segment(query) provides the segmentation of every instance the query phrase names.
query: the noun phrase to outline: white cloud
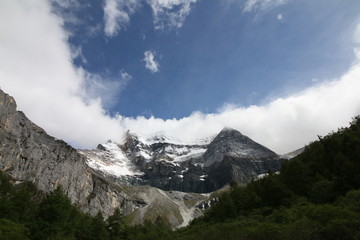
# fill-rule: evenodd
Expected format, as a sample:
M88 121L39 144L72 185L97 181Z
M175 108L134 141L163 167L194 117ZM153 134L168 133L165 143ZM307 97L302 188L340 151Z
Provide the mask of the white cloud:
M180 119L163 119L152 117L125 118L121 116L109 117L102 106L102 99L117 79L113 79L108 86L96 76L74 67L72 63L71 49L68 44L68 36L62 27L62 20L51 12L49 4L47 0L25 1L4 0L0 2L0 85L3 90L16 98L20 110L24 111L28 117L55 137L63 139L75 146L91 148L108 139L119 141L127 129L144 136L160 132L188 142L216 134L225 126L232 127L239 130L253 139L276 151L281 153L293 150L315 139L317 135L323 135L342 126L346 126L353 116L360 114L360 64L355 64L340 78L325 82L320 79L318 84L294 95L274 100L263 106L240 107L228 104L218 113L210 114L194 113L190 116ZM121 70L118 77L124 84L131 79L130 75ZM103 91L97 90L93 95L86 84L99 85L93 88L104 89Z
M144 59L143 59L145 62L145 68L149 70L153 73L155 73L159 71L159 64L155 59L155 54L151 51L148 51L144 52Z
M174 28L181 28L186 18L189 14L191 10L192 4L197 2L197 0L147 0L147 2L151 7L153 12L155 29L164 29L165 27Z
M246 12L250 12L260 10L266 10L271 9L285 4L290 0L247 0L245 3L243 11Z
M104 15L105 27L104 31L107 36L110 37L116 36L119 31L125 28L128 24L130 20L130 16L140 7L140 0L106 0L104 7Z
M283 19L283 15L282 14L278 14L277 17L277 19L281 22Z
M2 90L15 97L20 110L24 111L30 119L43 128L51 135L65 140L75 146L82 147L93 147L100 141L105 141L110 138L121 139L122 130L116 118L112 118L106 115L100 99L91 98L86 94L84 72L75 68L72 64L71 50L67 42L68 36L62 27L64 22L51 11L49 2L45 0L29 1L0 0L0 85Z
M134 119L126 118L122 118L122 125L124 129L130 129L134 132L144 136L149 136L157 132L164 132L170 136L173 136L186 142L191 142L199 138L205 138L216 134L225 126L231 127L238 130L271 149L280 153L285 153L296 149L305 145L310 141L315 140L317 135L324 135L342 126L346 126L353 116L360 114L360 65L357 65L352 68L339 79L324 83L307 89L302 92L292 96L277 99L264 106L252 106L244 108L228 105L224 107L222 112L211 114L204 114L197 112L188 117L180 119L171 119L165 120L152 117L148 119L140 117Z

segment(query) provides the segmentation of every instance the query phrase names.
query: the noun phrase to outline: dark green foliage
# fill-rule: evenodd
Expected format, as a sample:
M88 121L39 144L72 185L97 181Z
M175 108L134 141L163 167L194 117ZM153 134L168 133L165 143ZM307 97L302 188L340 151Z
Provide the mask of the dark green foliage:
M281 178L282 182L286 182L287 185L295 194L300 195L306 195L310 187L310 186L314 181L312 169L303 162L296 159L292 159L294 160L288 161L283 163L281 167Z
M37 190L34 184L27 182L25 182L18 185L17 186L13 193L13 197L11 199L12 203L14 206L14 210L17 214L16 213L17 219L17 221L21 223L26 223L32 219L34 217L36 206L35 202L32 200L39 196L38 195Z
M10 179L5 173L1 172L0 173L0 197L2 198L7 196L11 194L14 188L13 184L11 184Z
M287 205L287 201L293 194L289 189L286 184L281 181L278 175L270 174L267 177L251 183L253 191L256 193L261 200L261 206L273 207L277 207L281 205Z
M28 229L23 225L22 224L18 224L6 219L0 219L0 239L9 240L29 240L28 236L27 238L28 233Z
M74 239L81 240L105 240L109 239L109 234L107 230L107 226L105 221L101 213L98 213L96 216L92 217L90 215L86 214L80 214L76 227L74 235Z
M109 217L107 221L107 226L109 234L109 239L113 240L122 239L126 239L127 237L126 225L125 224L124 219L119 209L117 208L112 216Z
M165 226L160 217L159 219L154 224L150 222L146 221L143 225L139 225L131 228L129 228L128 240L156 240L169 239L169 240L173 238L173 232L169 228Z
M56 190L47 195L47 196L39 205L35 218L36 222L33 226L34 229L33 234L35 238L42 239L73 239L74 234L76 229L80 214L77 209L73 206L67 196L63 192L60 186Z
M9 177L5 174L1 172L0 173L0 218L6 218L9 216L13 216L14 214L14 207L11 201L11 197L14 191L14 188L10 181Z

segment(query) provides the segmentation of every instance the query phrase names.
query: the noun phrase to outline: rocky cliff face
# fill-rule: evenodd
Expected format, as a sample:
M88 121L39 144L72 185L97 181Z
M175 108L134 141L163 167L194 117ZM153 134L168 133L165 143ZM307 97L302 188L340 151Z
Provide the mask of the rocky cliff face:
M27 181L34 182L38 189L47 192L54 190L57 186L61 185L73 203L77 205L84 211L95 215L99 210L106 217L112 214L116 208L120 208L123 213L128 214L132 213L133 218L137 223L141 222L141 215L147 215L149 220L155 220L158 215L165 221L175 227L185 223L199 213L192 208L207 196L196 195L190 205L180 204L188 198L193 198L191 194L182 194L173 195L151 187L122 186L103 174L96 172L86 164L87 158L77 150L62 141L47 135L45 131L30 121L23 113L16 110L15 100L0 90L0 170L8 173L16 182ZM156 212L148 215L147 211L153 211L155 204L163 206ZM107 160L100 153L97 158ZM126 169L132 168L126 165Z

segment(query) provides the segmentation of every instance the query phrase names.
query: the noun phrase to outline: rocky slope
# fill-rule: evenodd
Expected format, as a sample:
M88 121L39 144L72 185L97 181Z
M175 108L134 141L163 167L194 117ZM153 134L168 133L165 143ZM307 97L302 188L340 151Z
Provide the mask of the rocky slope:
M147 186L122 186L106 175L95 171L88 166L86 157L77 150L65 143L50 136L42 129L30 121L23 113L16 110L16 104L14 99L0 90L0 170L9 174L16 182L29 181L34 182L38 189L47 192L54 190L60 184L73 203L77 205L84 211L95 215L99 210L106 217L112 214L115 208L120 208L124 214L131 214L133 223L139 223L146 219L154 221L159 216L173 227L184 225L191 219L201 213L196 207L199 202L206 201L207 195L179 193L167 193L161 190ZM108 159L118 159L120 155L109 155ZM120 164L119 169L131 169L131 165L121 166ZM106 159L101 153L94 153L100 159ZM137 176L136 172L131 176Z

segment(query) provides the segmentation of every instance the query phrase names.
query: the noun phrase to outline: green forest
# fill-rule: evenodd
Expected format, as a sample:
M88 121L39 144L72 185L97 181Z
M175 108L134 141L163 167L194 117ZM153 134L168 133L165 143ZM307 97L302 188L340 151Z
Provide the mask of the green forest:
M4 173L0 173L0 239L9 240L22 239L47 240L66 239L107 240L124 239L133 240L148 239L197 240L202 239L206 240L237 239L251 240L264 239L308 239L345 240L360 239L360 117L356 117L347 128L343 128L324 137L318 137L318 141L312 142L305 148L304 152L293 159L283 163L279 174L269 172L267 177L251 182L245 186L240 186L233 182L230 190L222 194L215 205L205 212L204 216L193 221L188 227L176 230L171 230L159 219L154 223L149 222L138 226L129 226L119 210L105 220L99 212L95 217L83 213L72 204L60 187L48 194L37 191L34 185L27 182L14 185L9 177Z

